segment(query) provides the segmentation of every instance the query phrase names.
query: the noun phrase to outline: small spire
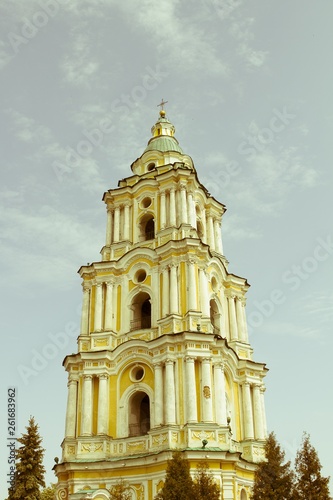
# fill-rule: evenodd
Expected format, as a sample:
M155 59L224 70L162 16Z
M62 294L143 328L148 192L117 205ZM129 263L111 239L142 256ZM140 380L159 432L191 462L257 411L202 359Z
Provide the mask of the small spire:
M162 100L160 104L158 105L157 106L157 107L161 107L160 113L159 111L161 117L164 118L166 114L165 110L164 109L164 105L169 102L168 101L164 101L163 97Z

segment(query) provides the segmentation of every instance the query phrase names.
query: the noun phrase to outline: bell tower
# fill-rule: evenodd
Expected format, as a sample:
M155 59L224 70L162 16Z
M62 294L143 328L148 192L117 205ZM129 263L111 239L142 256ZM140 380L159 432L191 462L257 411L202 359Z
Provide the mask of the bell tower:
M105 192L103 198L107 213L106 241L101 250L101 260L79 268L83 290L81 326L77 353L66 357L63 364L68 374L68 397L62 459L55 467L58 482L57 499L109 499L108 489L122 478L130 485L133 500L152 500L163 485L167 461L175 450L181 450L189 461L193 474L199 460L207 460L224 499L249 499L256 462L262 459L266 430L263 380L267 371L264 364L253 361L247 332L245 307L248 284L245 279L228 272L228 262L223 252L221 227L225 206L213 198L199 180L191 157L184 153L175 136L175 128L161 108L150 139L142 155L131 164L132 175L118 182L118 187Z

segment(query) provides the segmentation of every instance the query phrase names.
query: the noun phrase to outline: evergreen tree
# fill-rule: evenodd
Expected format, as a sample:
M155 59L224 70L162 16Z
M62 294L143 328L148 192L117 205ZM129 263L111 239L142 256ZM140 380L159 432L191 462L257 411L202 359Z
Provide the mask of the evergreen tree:
M209 467L207 461L201 461L198 465L193 487L195 500L220 500L220 490L218 486L214 481L213 477L209 471Z
M195 498L193 488L193 482L190 473L190 467L188 461L182 457L181 452L174 452L171 460L168 460L165 483L162 489L156 497L155 500L194 500Z
M110 493L110 500L132 500L132 497L129 486L126 485L123 479L119 480L114 486L113 485L109 491Z
M22 445L16 452L16 478L14 491L10 489L8 500L41 500L40 486L45 488L44 476L45 469L42 463L45 450L41 447L42 439L38 432L38 426L35 422L34 418L30 417L28 426L26 427L27 433L16 440Z
M321 469L322 467L315 448L310 444L310 436L304 432L301 448L298 450L295 461L295 465L296 479L294 493L294 500L330 500L329 487L328 489L329 478L321 477Z
M277 441L274 433L272 432L268 437L265 446L265 454L266 460L259 464L255 473L254 486L252 496L252 500L292 500L293 473L290 469L290 462L283 463L285 455Z
M56 484L51 483L51 485L41 491L41 497L40 495L41 500L53 500L55 499L56 489Z

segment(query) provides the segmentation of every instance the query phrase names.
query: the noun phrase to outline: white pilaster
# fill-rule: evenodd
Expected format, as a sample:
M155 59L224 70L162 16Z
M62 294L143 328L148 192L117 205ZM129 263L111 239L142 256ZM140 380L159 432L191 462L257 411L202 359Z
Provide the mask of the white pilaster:
M226 393L225 386L224 371L224 367L223 363L218 362L214 364L214 384L215 392L214 390L215 400L215 406L216 422L220 425L226 425L227 423Z
M187 202L188 220L189 224L193 227L196 228L196 217L194 203L193 198L193 194L192 192L188 192L187 198Z
M97 434L104 434L102 435L108 434L108 417L109 413L108 394L109 394L108 387L109 378L107 374L98 374L99 380L98 405Z
M160 225L161 229L164 229L166 225L166 198L165 191L162 191L160 195Z
M169 312L170 294L169 273L169 268L165 267L162 272L162 282L163 280L162 289L162 317L168 316Z
M237 322L237 327L238 337L240 341L244 342L245 340L244 316L243 314L242 299L238 297L235 297L236 316Z
M109 207L107 209L107 219L106 238L106 245L108 246L111 244L112 240L112 209L113 208Z
M249 343L248 332L246 314L246 301L244 298L241 302L242 307L243 325L243 340L245 343Z
M83 375L82 402L82 408L81 431L81 435L92 435L92 375Z
M115 242L119 242L120 236L120 208L121 207L117 206L114 211L114 230L113 241Z
M106 285L106 289L105 310L105 330L109 331L113 329L113 283L111 282L107 282Z
M218 218L217 220L215 217L214 222L214 231L215 247L216 251L217 251L221 254L223 254L222 247L221 228Z
M236 317L235 302L235 296L229 296L228 299L228 304L229 320L230 340L237 340L238 338L237 323Z
M208 291L208 281L206 273L204 269L199 269L200 275L200 298L202 315L209 318L210 314L209 294Z
M213 251L214 250L215 250L214 228L213 223L213 218L211 214L208 214L207 226L208 228L208 243Z
M180 191L181 209L181 213L180 215L181 219L181 223L186 223L188 222L187 213L187 209L186 190L186 186L183 184L181 184L180 187Z
M268 434L267 428L266 413L265 403L264 396L265 390L266 390L264 385L261 385L260 389L261 399L262 418L263 424L264 437L266 438Z
M161 363L155 363L154 366L154 372L155 388L154 395L155 403L154 407L155 415L155 426L162 425L164 423L163 414L163 400L164 396L163 379L163 368Z
M245 382L242 387L243 397L243 406L244 428L244 439L253 439L254 435L253 416L252 407L251 388L249 383Z
M164 395L165 399L164 403L165 413L165 424L176 424L176 406L175 393L174 370L174 364L173 360L168 359L165 363L165 388Z
M255 438L258 439L265 439L264 425L263 423L262 406L260 388L260 384L255 384L253 387L253 400L254 420Z
M78 383L77 379L69 377L68 385L68 392L67 405L66 418L65 433L65 437L69 437L72 438L76 436L76 430L77 408L77 389Z
M81 335L88 335L89 331L89 319L90 297L90 288L87 286L83 286L83 297L82 306L81 321L81 325L80 332L81 330Z
M185 359L186 365L186 379L185 383L186 393L187 398L186 401L186 408L187 422L197 422L197 397L196 392L195 369L195 359L191 357L187 356Z
M175 193L175 189L171 187L169 195L170 212L169 217L170 215L170 226L176 226L176 212Z
M170 297L170 313L173 314L178 314L179 310L178 307L179 309L178 302L179 304L178 296L179 292L178 291L177 267L177 266L174 264L170 266L170 291L169 289Z
M94 331L98 332L102 331L102 322L103 300L103 290L102 283L98 283L96 284L95 295L95 308L94 327Z
M129 204L125 204L124 207L124 228L123 239L126 240L130 240L130 208Z
M201 385L202 385L201 389L202 395L202 418L203 422L213 422L213 416L212 393L211 365L211 358L203 358L201 361L201 376L202 380Z
M188 289L187 293L188 297L188 309L192 311L197 310L197 296L196 275L196 271L195 262L192 260L190 260L187 265L188 269Z

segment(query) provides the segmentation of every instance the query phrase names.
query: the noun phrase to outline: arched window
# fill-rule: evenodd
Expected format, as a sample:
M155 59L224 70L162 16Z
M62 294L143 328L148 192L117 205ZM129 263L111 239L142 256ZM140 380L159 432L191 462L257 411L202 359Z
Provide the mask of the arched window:
M220 317L217 305L215 300L213 299L211 300L210 301L210 320L213 327L213 333L217 335L220 335Z
M138 436L147 434L150 429L150 403L149 396L144 392L141 391L134 394L129 401L129 436Z
M131 330L144 329L151 328L151 300L149 294L145 292L139 292L133 299L131 308L132 312L132 316L130 326Z
M140 224L140 240L143 241L154 239L155 235L155 226L154 219L152 214L148 214L141 219Z
M245 490L243 488L241 492L240 500L247 500L248 496L247 498L247 494Z

